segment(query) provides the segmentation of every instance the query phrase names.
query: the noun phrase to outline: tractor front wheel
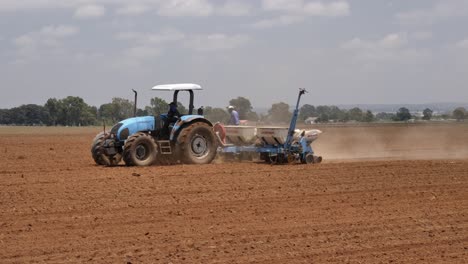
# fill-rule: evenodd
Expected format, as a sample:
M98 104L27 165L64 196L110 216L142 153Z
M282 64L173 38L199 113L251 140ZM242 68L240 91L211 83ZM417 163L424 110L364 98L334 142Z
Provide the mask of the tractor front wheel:
M216 155L217 145L215 135L213 130L211 126L205 123L201 122L197 122L190 125L184 128L179 135L178 140L179 143L178 148L178 157L183 163L192 164L207 164L213 161Z
M97 165L105 165L105 164L102 158L102 148L105 138L106 134L104 132L100 132L94 139L91 146L91 150L92 156Z
M140 132L129 137L125 143L123 153L123 157L124 161L127 166L148 166L154 164L156 160L157 154L157 145L154 140L151 136L145 133Z
M119 153L115 154L116 155L110 156L106 155L103 148L104 143L108 134L103 132L100 132L94 139L92 144L91 146L91 150L92 156L97 165L112 166L116 166L121 161L122 157Z

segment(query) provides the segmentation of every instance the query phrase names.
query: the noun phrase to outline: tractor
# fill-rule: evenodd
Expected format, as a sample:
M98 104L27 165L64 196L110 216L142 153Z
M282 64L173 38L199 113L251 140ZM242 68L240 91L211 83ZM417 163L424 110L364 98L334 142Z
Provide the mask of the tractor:
M151 90L162 91L173 91L173 103L177 104L178 95L181 91L189 93L190 98L188 114L182 115L174 122L165 114L129 118L121 121L114 125L109 132L103 131L94 138L91 148L92 156L97 165L116 166L123 160L127 166L147 166L155 164L174 164L178 162L188 164L206 164L212 162L216 155L217 149L217 140L213 130L213 124L203 116L203 111L200 107L194 115L194 90L203 90L199 84L167 84L154 86ZM135 93L135 105L136 103L136 91Z

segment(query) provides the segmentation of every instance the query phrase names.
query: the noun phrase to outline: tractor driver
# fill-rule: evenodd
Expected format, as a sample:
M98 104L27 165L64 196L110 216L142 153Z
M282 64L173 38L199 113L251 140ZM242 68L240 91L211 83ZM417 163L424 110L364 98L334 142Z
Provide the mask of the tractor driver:
M164 123L164 125L162 131L164 136L169 135L169 126L171 123L175 123L179 118L181 116L177 108L177 104L175 102L171 102L169 105L169 109L167 115L167 117Z

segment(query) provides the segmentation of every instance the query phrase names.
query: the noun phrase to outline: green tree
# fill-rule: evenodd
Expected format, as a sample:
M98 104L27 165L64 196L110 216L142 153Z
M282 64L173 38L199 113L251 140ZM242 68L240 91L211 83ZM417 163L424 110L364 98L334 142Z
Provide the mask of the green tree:
M8 109L0 109L0 124L9 124L11 123L11 119L10 110Z
M455 109L452 114L454 118L458 121L460 121L464 120L467 116L466 109L462 107L459 107Z
M188 114L188 110L182 103L178 101L177 104L177 108L178 110L181 115ZM194 109L194 113L191 114L196 114L196 109ZM168 110L168 106L166 106L166 113Z
M114 116L113 104L111 103L105 103L107 104L103 104L99 107L98 114L98 115L100 119L104 119L105 121L113 123L117 122L117 118L118 117Z
M389 121L396 119L396 115L392 113L381 112L376 115L376 119L380 120Z
M317 123L325 123L329 122L329 118L328 114L324 113L321 113L315 121Z
M113 98L111 103L101 105L98 111L100 118L112 123L115 123L120 121L131 117L135 114L133 113L134 109L134 103L127 99L115 97Z
M299 113L298 119L301 121L305 121L307 118L312 117L316 117L317 115L316 109L313 105L305 104L300 108Z
M253 121L257 121L261 119L260 118L257 112L252 111L248 113L247 116L247 120Z
M430 120L432 118L433 112L431 109L427 108L423 110L423 115L422 119L425 120Z
M373 113L369 110L368 109L364 115L363 121L366 122L373 122L375 118Z
M268 111L269 119L273 122L289 122L292 114L289 110L289 105L283 102L279 102L281 103L276 103L272 105L272 106Z
M166 113L168 110L168 104L170 104L163 99L158 97L155 97L150 100L150 102L151 110L153 115L156 115Z
M349 118L350 120L359 121L363 121L364 114L362 110L360 108L356 107L351 109L348 112Z
M407 121L413 117L411 115L409 109L405 108L406 107L401 107L396 114L396 121Z
M329 115L329 119L337 121L347 121L349 117L346 113L346 112L340 109L336 106L330 106L329 108L330 110Z
M62 115L64 114L63 109L63 105L61 101L62 100L58 100L55 98L51 98L49 99L48 99L45 105L44 105L47 110L49 114L49 121L48 125L52 125L54 126L58 125L61 118L63 118Z
M329 115L331 111L330 107L328 106L320 105L316 107L316 112L317 116L323 115L324 114Z
M47 110L44 106L40 106L35 104L30 104L24 105L10 109L10 123L18 125L43 125L49 123L49 114Z
M239 118L242 119L248 119L249 115L252 111L253 108L250 101L247 98L243 97L238 97L234 99L231 99L229 102L230 105L234 106L236 110L239 114Z
M229 113L223 109L221 108L215 108L208 106L204 108L204 114L205 118L209 120L213 123L217 122L226 123L227 123L230 117Z
M158 97L155 97L150 100L150 108L146 108L149 114L156 115L167 113L168 109L168 104L165 100Z
M142 109L138 108L137 111L136 115L139 116L145 116L149 115L147 110L146 109Z
M59 121L62 125L75 126L90 125L96 123L96 113L93 112L93 108L86 104L82 98L73 96L69 96L61 100L61 104L63 105Z
M129 118L134 116L134 102L131 101L127 99L117 97L112 99L112 103L114 106L115 115L119 121L125 119Z

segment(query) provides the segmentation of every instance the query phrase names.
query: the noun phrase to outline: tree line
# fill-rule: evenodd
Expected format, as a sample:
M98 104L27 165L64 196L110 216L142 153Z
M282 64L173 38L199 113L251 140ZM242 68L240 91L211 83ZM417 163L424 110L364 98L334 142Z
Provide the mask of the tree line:
M23 105L9 109L0 109L0 124L7 125L36 125L59 126L81 126L100 125L103 121L107 124L113 124L134 115L134 103L127 99L115 97L110 102L97 107L87 104L81 97L69 96L62 99L50 98L44 105L30 104ZM336 106L328 106L324 105L316 106L305 104L299 110L298 122L316 123L339 122L407 121L415 118L408 109L403 107L394 113L388 113L382 112L374 115L371 111L358 108L342 109ZM289 104L282 102L272 104L271 108L265 113L260 114L254 111L250 100L244 97L237 97L229 101L229 105L234 106L238 112L240 119L258 122L266 124L277 123L289 123L292 113ZM136 116L157 115L168 112L168 102L158 97L150 99L150 105L137 109ZM205 116L209 121L226 123L229 119L229 114L225 108L206 106L202 108ZM468 119L468 113L464 107L458 107L450 114L446 114L438 117L445 119L452 118L460 121ZM430 120L434 118L432 110L427 108L423 112L422 120ZM178 102L179 113L188 113L187 109L182 103Z

